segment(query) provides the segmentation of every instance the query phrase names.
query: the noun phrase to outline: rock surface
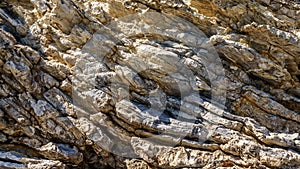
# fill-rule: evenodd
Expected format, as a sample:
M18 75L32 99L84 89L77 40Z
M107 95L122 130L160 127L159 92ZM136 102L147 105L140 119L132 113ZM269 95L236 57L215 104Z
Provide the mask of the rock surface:
M230 0L142 0L1 0L0 6L0 168L28 168L32 169L51 168L218 168L299 168L300 162L300 2L295 0L246 0L242 1Z

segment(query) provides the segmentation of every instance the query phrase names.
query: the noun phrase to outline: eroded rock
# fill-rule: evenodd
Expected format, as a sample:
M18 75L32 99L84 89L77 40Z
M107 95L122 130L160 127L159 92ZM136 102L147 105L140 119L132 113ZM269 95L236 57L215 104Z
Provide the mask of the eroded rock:
M226 168L298 168L300 164L300 97L300 17L300 5L298 1L286 0L247 0L239 2L233 0L217 1L207 1L185 0L181 1L151 0L102 1L90 0L33 0L29 1L3 0L0 4L0 162L0 168L29 168L33 169L52 168Z

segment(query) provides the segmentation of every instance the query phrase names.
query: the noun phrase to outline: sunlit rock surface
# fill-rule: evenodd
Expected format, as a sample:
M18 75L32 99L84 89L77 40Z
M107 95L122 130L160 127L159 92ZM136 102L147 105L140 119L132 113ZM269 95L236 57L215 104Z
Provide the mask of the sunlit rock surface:
M242 1L230 0L97 0L1 0L0 6L0 168L16 169L68 168L203 168L299 168L300 161L300 2L296 0L246 0Z

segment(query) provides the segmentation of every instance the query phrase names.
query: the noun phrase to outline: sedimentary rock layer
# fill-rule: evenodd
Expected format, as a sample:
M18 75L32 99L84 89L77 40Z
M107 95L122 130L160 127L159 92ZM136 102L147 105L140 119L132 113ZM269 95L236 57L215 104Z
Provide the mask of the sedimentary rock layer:
M230 0L175 0L2 0L0 6L0 168L86 168L256 168L299 168L300 162L300 6L299 1L285 0L246 0L242 1Z

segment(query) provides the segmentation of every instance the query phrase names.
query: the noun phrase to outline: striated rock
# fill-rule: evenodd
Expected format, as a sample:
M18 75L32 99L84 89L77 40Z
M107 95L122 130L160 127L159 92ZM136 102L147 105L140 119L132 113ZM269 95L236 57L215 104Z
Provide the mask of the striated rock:
M50 142L50 143L39 148L39 150L46 158L50 159L66 161L75 162L78 164L81 162L82 162L83 158L82 154L78 152L78 151L75 147L75 149L70 148L68 145L58 144L54 144Z
M229 0L175 0L115 0L109 1L81 0L1 0L0 5L0 168L38 169L51 168L207 168L299 168L300 160L300 2L295 0L247 0L243 1Z

